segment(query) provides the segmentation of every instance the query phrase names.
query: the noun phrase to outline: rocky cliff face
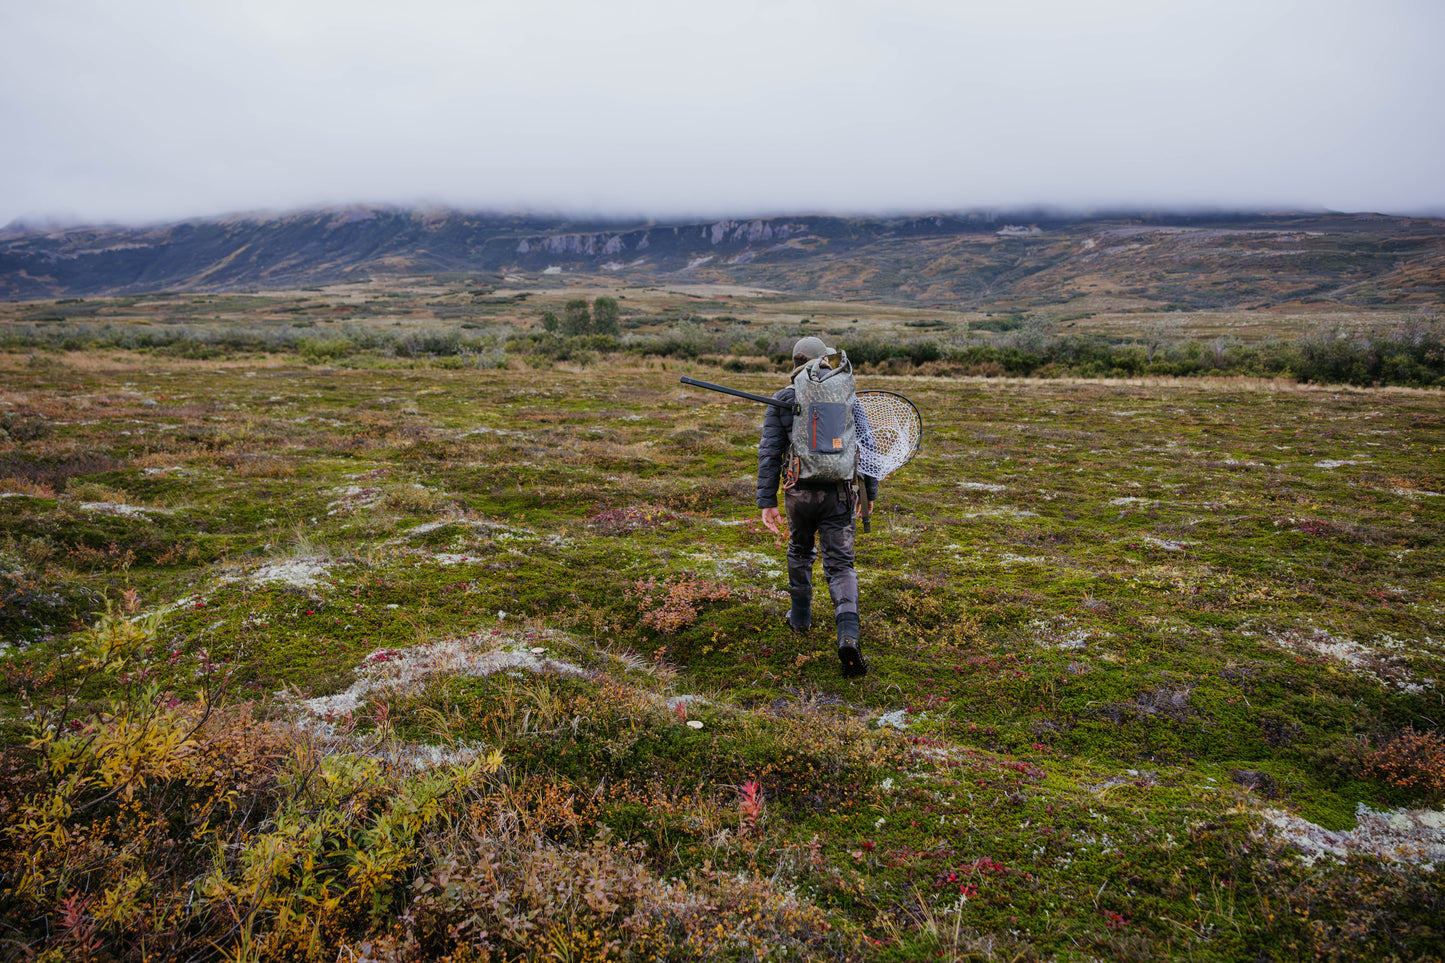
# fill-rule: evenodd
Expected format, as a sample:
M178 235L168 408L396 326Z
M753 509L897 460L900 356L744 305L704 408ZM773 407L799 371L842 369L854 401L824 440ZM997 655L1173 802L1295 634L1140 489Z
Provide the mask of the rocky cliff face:
M356 206L275 216L240 216L141 228L101 227L0 230L0 299L17 300L150 292L168 289L211 291L337 283L385 274L492 273L609 275L644 281L674 276L760 285L833 297L854 297L943 306L968 306L1020 297L1058 304L1091 292L1113 291L1186 307L1218 307L1304 297L1360 304L1415 302L1445 304L1445 221L1356 215L1132 215L1087 219L1028 212L951 214L901 218L767 217L688 223L575 223L537 217Z
M105 227L0 231L0 297L13 300L107 293L130 293L170 287L205 290L345 281L377 273L534 271L552 267L575 272L601 271L620 258L630 259L627 268L665 273L684 269L700 256L725 251L730 259L745 251L749 262L804 236L838 245L915 231L921 222L859 221L836 218L727 220L698 224L572 224L535 218L352 207L279 216L243 216L146 228ZM929 223L934 230L956 231L967 225L936 218Z

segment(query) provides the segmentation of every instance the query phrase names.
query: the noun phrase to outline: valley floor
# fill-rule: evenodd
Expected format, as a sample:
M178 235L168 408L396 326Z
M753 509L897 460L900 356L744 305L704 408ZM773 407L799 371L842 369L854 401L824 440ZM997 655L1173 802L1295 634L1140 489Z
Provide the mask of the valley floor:
M884 483L872 533L857 537L868 676L842 679L826 624L801 637L787 631L784 544L760 526L753 496L760 408L678 384L680 373L770 394L780 378L651 361L493 371L427 363L346 371L275 358L197 360L97 351L0 356L0 698L5 736L0 764L0 947L13 959L460 960L539 959L1416 960L1445 958L1445 816L1445 539L1445 398L1433 391L1328 389L1224 379L1178 383L872 377L865 385L908 395L925 420L921 455Z

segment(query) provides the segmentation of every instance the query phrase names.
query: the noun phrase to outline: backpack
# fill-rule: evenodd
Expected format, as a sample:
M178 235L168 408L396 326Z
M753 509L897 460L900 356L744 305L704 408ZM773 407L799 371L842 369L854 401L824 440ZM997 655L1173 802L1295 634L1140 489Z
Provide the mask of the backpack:
M810 361L793 377L796 409L790 436L791 462L787 487L802 481L825 482L847 482L854 478L858 455L854 408L857 401L855 378L845 352L839 352L840 360L836 368L823 367L821 358Z

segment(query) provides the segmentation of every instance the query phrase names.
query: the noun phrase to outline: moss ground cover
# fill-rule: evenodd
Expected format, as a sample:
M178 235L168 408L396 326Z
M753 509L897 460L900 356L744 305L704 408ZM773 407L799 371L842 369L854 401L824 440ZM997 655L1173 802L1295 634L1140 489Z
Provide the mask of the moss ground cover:
M884 487L871 534L858 536L868 676L842 680L825 626L801 638L784 628L783 544L759 525L752 494L759 409L680 386L675 362L502 370L426 366L347 370L108 352L0 356L9 439L0 444L0 692L5 720L0 877L7 955L51 958L416 959L1440 959L1442 750L1445 647L1445 410L1438 392L1319 389L1251 382L1144 383L873 378L868 384L908 394L925 417L924 451ZM697 373L766 392L777 375ZM1392 818L1421 831L1387 838Z

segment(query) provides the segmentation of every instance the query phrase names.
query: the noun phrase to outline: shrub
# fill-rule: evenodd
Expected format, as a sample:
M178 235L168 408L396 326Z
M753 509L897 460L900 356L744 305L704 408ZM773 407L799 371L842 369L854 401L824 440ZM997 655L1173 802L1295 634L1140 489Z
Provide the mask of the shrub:
M357 347L347 338L313 338L308 337L297 339L296 349L308 363L323 364L354 353Z
M675 325L665 334L658 337L633 340L628 345L629 350L638 354L695 359L701 354L726 352L727 338L710 335L701 325L691 321L685 321Z
M1445 797L1445 739L1436 733L1407 728L1388 743L1369 755L1365 761L1367 771L1395 787L1437 801Z
M28 749L7 748L0 771L0 907L45 959L84 959L101 949L105 959L335 959L343 934L387 923L427 850L418 844L422 835L445 823L456 808L450 798L464 787L483 787L500 760L407 776L386 768L376 759L349 753L324 753L296 733L253 718L248 707L224 708L219 701L227 670L202 654L194 670L205 691L197 701L182 701L156 685L149 668L163 652L155 615L135 621L110 610L93 628L78 636L77 685L53 705L39 707ZM86 707L77 697L94 685L115 693L102 706Z
M681 577L675 579L637 581L627 590L627 597L636 600L643 624L663 634L673 634L695 621L698 615L697 603L705 601L719 601L729 599L733 593L729 587L721 583L704 580Z
M609 296L599 296L593 301L592 322L589 333L616 336L619 332L619 325L620 313L617 299Z
M596 361L599 354L611 354L621 350L622 345L616 337L604 334L584 335L558 338L546 333L510 338L506 343L506 350L512 353L534 355L556 361L568 361L585 365Z
M680 880L659 880L649 867L645 847L598 839L581 848L559 847L540 837L493 831L466 844L454 846L432 871L414 881L410 906L394 928L374 943L367 959L401 962L437 959L525 959L598 960L620 958L684 960L802 958L852 959L857 951L851 940L834 929L820 910L753 872L725 873L705 868Z
M453 355L458 354L461 346L461 335L459 330L450 330L438 329L411 331L402 336L395 346L395 354L404 357L415 357L429 355Z
M0 414L0 441L7 439L23 443L43 439L49 435L51 427L49 421L41 417L28 417L17 412L7 411Z
M981 330L999 333L1016 330L1023 325L1023 315L1012 314L1001 318L989 318L982 321L974 321L969 323L969 328L975 330Z
M593 333L592 320L587 301L581 298L569 300L565 303L561 329L563 336L574 337Z

